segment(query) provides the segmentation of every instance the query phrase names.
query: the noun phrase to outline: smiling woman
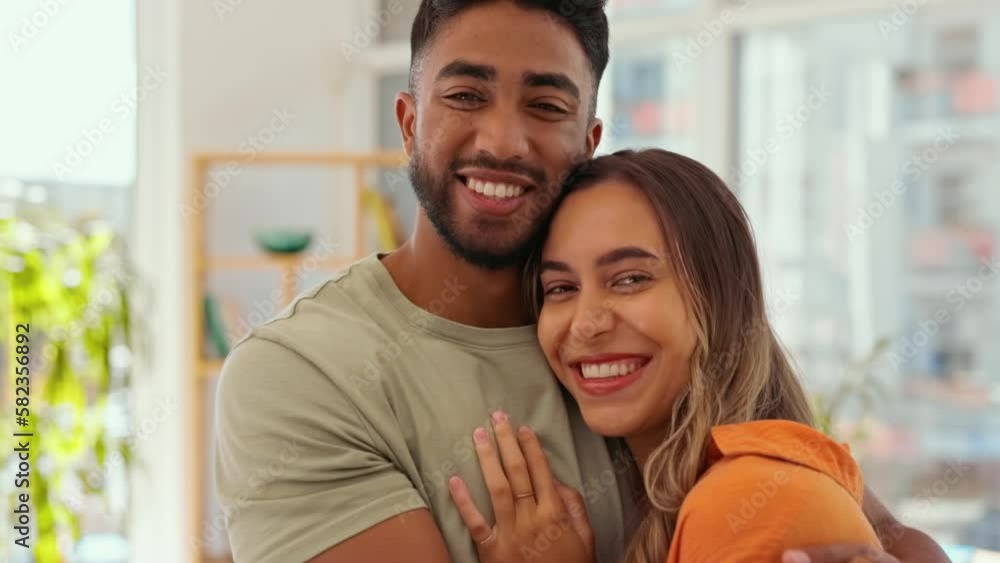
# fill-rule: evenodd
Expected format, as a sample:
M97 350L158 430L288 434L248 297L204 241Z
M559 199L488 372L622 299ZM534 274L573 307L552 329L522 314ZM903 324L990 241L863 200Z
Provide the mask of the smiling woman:
M735 196L717 176L695 160L662 150L622 151L585 164L574 178L548 227L544 245L529 263L526 282L538 315L538 338L555 375L576 400L588 427L605 436L624 439L643 474L646 510L625 557L629 563L720 561L738 555L746 560L779 561L783 549L819 543L850 542L882 547L862 510L863 488L861 473L847 449L811 428L813 418L804 390L770 326L765 309L762 280L748 220Z

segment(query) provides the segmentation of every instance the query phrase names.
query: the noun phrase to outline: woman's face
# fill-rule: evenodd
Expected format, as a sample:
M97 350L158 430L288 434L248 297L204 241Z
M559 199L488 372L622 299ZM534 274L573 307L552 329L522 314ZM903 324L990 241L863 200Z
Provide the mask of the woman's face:
M543 250L540 281L544 298L538 325L539 342L558 378L575 398L589 427L604 436L637 437L644 435L653 443L660 441L675 400L689 380L689 361L697 339L682 296L681 281L672 269L658 217L646 197L629 183L611 178L568 196L556 213Z

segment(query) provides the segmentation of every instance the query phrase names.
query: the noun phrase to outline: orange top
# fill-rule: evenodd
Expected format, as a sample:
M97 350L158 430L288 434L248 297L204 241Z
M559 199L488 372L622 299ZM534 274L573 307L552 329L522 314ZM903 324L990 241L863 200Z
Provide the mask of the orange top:
M768 420L714 427L708 453L709 467L683 501L667 563L699 563L780 562L784 549L835 543L869 544L881 549L881 544L861 509L864 487L860 470L846 445L841 445L810 427L790 421Z

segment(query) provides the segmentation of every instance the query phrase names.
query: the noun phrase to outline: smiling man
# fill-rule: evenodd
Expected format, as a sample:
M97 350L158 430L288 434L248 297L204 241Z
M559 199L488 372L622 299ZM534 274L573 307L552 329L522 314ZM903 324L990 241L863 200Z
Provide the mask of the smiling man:
M397 252L367 257L303 296L281 316L256 329L233 349L218 389L216 467L218 496L227 513L230 542L237 562L475 562L475 548L451 500L445 481L455 473L465 476L474 500L488 518L492 515L472 442L472 431L499 408L515 423L530 425L540 437L557 479L583 493L596 537L598 560L611 563L620 556L635 509L622 485L628 465L616 462L603 439L587 429L574 403L566 399L538 346L532 319L521 298L520 264L535 242L569 170L595 153L603 128L595 116L596 90L608 61L608 27L603 0L423 0L413 25L410 89L396 100L396 115L410 163L410 176L421 205L413 235ZM270 476L266 483L251 478L264 467ZM822 561L847 561L849 550ZM295 443L295 458L278 457ZM911 545L909 536L895 545Z

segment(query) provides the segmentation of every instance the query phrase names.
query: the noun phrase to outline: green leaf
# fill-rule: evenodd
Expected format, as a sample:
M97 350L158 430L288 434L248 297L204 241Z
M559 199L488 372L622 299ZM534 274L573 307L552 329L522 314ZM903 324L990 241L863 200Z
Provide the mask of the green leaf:
M10 341L15 322L31 321L33 390L37 392L27 429L45 438L33 443L33 462L46 458L47 473L35 472L30 484L38 536L33 551L35 563L63 563L69 555L59 553L58 537L79 538L82 527L79 503L70 503L61 491L68 476L78 475L86 487L108 504L103 481L92 488L88 476L108 462L109 451L119 451L126 469L134 463L130 443L108 435L103 423L109 403L108 397L122 381L130 381L133 369L126 370L121 379L112 380L109 352L118 342L131 347L146 327L135 324L130 311L133 276L112 270L127 262L119 255L123 249L108 228L83 232L49 209L29 208L30 213L0 220L0 264L6 264L9 257L18 257L24 266L16 273L0 267L0 344ZM22 228L31 228L40 240L30 248L15 247L15 234ZM11 448L3 446L0 466L9 461ZM73 286L66 285L68 272L79 273ZM0 446L8 445L9 437L0 438Z
M103 435L99 435L94 445L94 449L97 462L98 465L103 466L105 462L106 456L106 446L105 439Z

